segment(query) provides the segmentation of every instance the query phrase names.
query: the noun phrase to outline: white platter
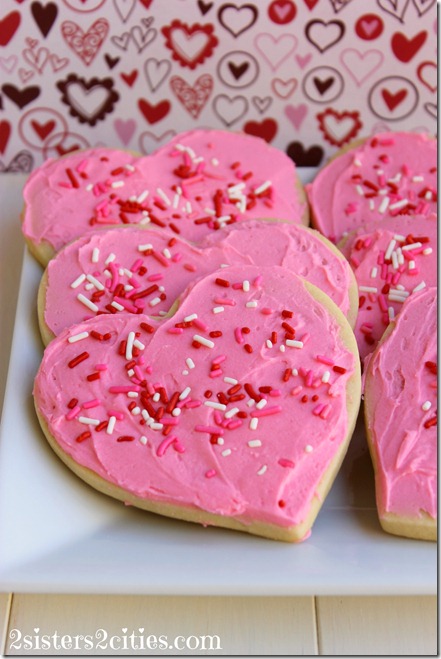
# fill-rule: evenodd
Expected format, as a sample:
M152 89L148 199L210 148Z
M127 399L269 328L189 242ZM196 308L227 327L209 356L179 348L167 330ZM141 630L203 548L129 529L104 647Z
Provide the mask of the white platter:
M376 516L372 468L365 441L363 426L359 423L343 466L307 540L299 545L284 544L225 530L199 527L128 508L96 492L73 475L54 455L43 437L33 410L32 385L42 354L36 318L36 293L42 269L25 253L23 264L0 439L0 591L15 592L201 595L435 595L437 586L437 553L435 543L408 540L391 536L382 531Z

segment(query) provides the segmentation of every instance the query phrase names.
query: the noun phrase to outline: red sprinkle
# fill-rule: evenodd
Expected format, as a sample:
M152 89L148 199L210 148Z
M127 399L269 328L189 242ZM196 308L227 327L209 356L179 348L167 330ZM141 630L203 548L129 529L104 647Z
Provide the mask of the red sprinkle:
M71 360L68 363L69 368L73 368L75 367L82 362L90 357L89 353L88 352L84 352L82 353L81 353Z
M345 374L347 371L345 368L337 365L332 366L333 370L334 371L341 374Z
M80 443L87 439L91 437L91 432L89 431L85 431L79 435L76 439L76 442Z
M220 278L216 278L215 281L216 284L222 287L224 287L226 288L230 286L230 282L227 281L227 280Z
M135 437L131 436L121 436L117 438L117 442L127 442L134 441L135 439Z

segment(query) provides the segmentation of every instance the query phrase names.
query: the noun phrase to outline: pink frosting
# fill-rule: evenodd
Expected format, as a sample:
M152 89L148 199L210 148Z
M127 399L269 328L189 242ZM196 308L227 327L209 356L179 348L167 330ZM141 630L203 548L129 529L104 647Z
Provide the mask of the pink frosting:
M288 156L259 138L221 131L195 130L180 134L152 155L138 158L125 151L100 149L78 152L57 160L50 159L30 176L24 188L25 210L22 228L25 236L37 244L46 241L56 250L94 226L106 224L152 224L166 228L191 241L198 242L212 230L245 218L269 216L301 223L305 207L295 186L296 174L294 163Z
M436 286L437 282L437 218L435 214L427 216L386 218L379 224L362 228L349 237L343 246L342 251L353 267L359 289L359 310L355 330L361 358L363 359L374 350L388 324L400 311L406 298L422 288Z
M227 270L221 269L197 282L175 315L159 325L147 317L128 314L99 316L63 332L47 347L33 387L36 403L55 440L75 461L139 497L178 504L248 521L259 520L287 527L306 519L317 487L348 434L347 381L354 374L359 384L359 362L342 342L336 318L311 296L300 279L281 267L232 266ZM354 390L356 412L359 395L357 383Z
M319 172L312 184L306 187L313 213L314 225L326 236L337 242L347 233L370 221L382 221L386 216L386 212L392 215L404 215L426 214L437 211L437 141L423 134L398 132L379 134L367 140L359 147L349 151L334 159Z
M437 515L437 305L436 289L432 288L411 297L405 304L396 322L395 328L370 359L367 376L370 380L366 392L369 411L368 427L376 456L377 467L376 480L377 503L380 516L388 512L403 516L419 517L421 509L435 519Z
M349 310L349 287L352 282L350 268L346 260L331 252L315 232L298 225L249 220L236 225L239 229L218 230L199 248L163 230L133 228L105 230L78 239L63 249L48 265L44 321L55 336L64 328L84 320L97 313L117 313L126 312L162 315L168 312L173 303L194 280L224 266L235 264L281 265L304 277L326 292L346 315Z

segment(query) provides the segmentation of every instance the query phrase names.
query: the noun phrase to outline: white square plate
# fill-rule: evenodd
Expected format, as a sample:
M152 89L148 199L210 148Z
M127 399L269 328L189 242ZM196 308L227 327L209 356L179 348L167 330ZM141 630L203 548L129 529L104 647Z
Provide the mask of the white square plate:
M409 595L435 594L437 585L437 552L435 543L393 537L382 531L376 516L372 467L366 445L363 424L359 423L343 466L307 540L297 545L276 542L222 529L204 528L128 508L98 493L78 479L58 459L46 443L34 413L32 394L33 379L42 355L36 315L36 294L42 270L26 252L24 259L0 439L0 590L14 592L147 594L180 595Z

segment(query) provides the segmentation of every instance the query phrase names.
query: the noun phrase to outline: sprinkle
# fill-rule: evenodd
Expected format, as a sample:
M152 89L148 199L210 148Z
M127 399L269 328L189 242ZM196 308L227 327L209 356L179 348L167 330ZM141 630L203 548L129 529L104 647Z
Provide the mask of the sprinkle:
M129 332L127 340L125 354L125 358L130 361L133 357L133 343L135 339L135 332L131 331L132 332Z
M114 301L111 302L110 305L111 306L119 311L124 311L124 306L120 304L114 300Z
M234 407L224 414L225 418L229 419L236 415L240 410L236 407Z
M223 435L224 432L222 428L212 426L196 425L193 429L198 432L207 433L211 435Z
M250 288L250 282L248 280L244 280L242 286L244 292L249 292Z
M373 267L371 271L371 278L376 278L378 273L378 269L377 267Z
M258 419L257 417L253 417L250 421L250 422L249 426L250 430L256 430L258 426Z
M196 342L209 348L214 348L215 344L214 342L201 336L197 334L196 333L193 337L193 341L197 341Z
M294 347L300 349L301 349L304 347L304 343L302 341L291 339L287 339L286 341L286 345L289 347Z
M105 265L108 265L115 260L116 256L114 253L110 253L105 262Z
M86 279L86 275L84 273L80 275L71 283L70 287L74 289L81 285L85 280Z
M190 357L186 359L186 365L187 365L189 369L191 369L195 368L195 364L193 360Z
M422 253L424 255L428 255L432 254L433 249L429 247L429 248L424 249Z
M309 444L304 447L304 451L307 453L309 453L313 452L313 447Z
M214 409L220 410L221 411L225 411L227 408L227 406L218 402L212 401L204 401L204 405L205 405Z
M88 417L81 416L77 418L79 422L87 425L91 425L95 426L99 425L100 421L99 419L90 418Z
M73 368L80 364L82 362L89 358L89 356L90 356L88 352L83 352L78 355L68 362L68 364L69 368Z
M422 405L422 410L424 411L428 411L431 407L432 405L430 401L425 401Z
M415 287L412 291L412 293L418 292L426 287L426 283L423 281Z
M221 452L221 454L223 457L227 457L227 456L231 455L232 452L231 449L227 448Z
M330 378L331 373L329 372L331 371L327 370L323 373L323 375L321 379L323 383L328 383Z
M422 247L422 243L420 242L414 242L416 243L407 244L402 246L402 250L405 251L417 249Z
M267 416L276 414L282 411L282 407L278 405L277 406L267 407L264 408L264 409L252 411L251 414L252 418Z
M289 468L293 469L295 466L295 464L290 460L283 458L281 458L278 462L279 465L285 468Z
M255 439L253 440L248 441L248 446L252 448L259 447L263 446L261 440L257 439Z
M191 391L191 389L188 385L181 393L179 396L179 400L181 400L181 401L187 398L189 395Z
M246 302L246 307L249 308L256 308L258 305L257 301L253 300Z
M253 190L254 195L258 195L267 190L272 185L271 181L268 180L266 181L258 187Z
M205 477L208 478L212 478L216 476L217 472L213 469L212 469L205 472Z
M213 313L217 314L220 313L224 312L225 308L222 306L217 306L212 309Z
M391 257L392 253L395 248L396 244L396 240L392 238L388 246L384 257L385 261L389 260Z
M377 287L365 286L359 286L359 291L361 291L371 293L377 293L378 291Z
M263 465L257 472L257 473L259 476L264 474L267 470L267 465Z
M84 339L88 337L89 336L89 332L85 331L69 337L68 340L69 343L73 343Z
M256 403L256 408L258 409L262 409L266 406L268 401L264 398L261 399L261 400Z

